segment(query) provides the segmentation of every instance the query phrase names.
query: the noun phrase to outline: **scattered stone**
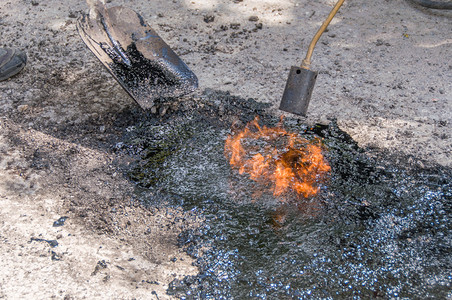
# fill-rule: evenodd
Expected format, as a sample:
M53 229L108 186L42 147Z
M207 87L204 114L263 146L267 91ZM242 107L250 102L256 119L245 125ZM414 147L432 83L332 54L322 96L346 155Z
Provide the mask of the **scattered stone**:
M28 105L19 105L17 108L18 111L22 113L23 112L27 110L28 109Z
M71 18L77 18L78 16L78 14L76 12L70 11L68 17Z
M326 126L330 124L331 123L328 119L326 115L323 115L319 118L318 123L319 124L324 125Z
M64 217L60 217L57 221L54 221L53 226L54 227L59 227L63 226L65 222L68 218L67 216L62 216Z
M56 253L57 252L51 251L51 260L55 261L59 261L61 260L61 256Z
M383 40L379 39L377 39L375 43L376 46L381 46L385 44Z
M105 260L102 260L98 261L96 265L94 270L91 275L92 276L96 275L100 270L105 269L108 267L108 266Z
M178 290L183 290L186 286L183 280L174 279L169 285L168 287L167 294L171 296L172 295L176 295Z
M235 30L240 28L241 24L239 23L231 23L230 26L230 28Z
M258 16L250 16L249 19L249 21L256 22L260 19L259 18Z
M53 248L58 246L58 241L56 240L48 240L37 238L32 237L30 241L30 243L34 241L41 242L46 242Z
M215 18L215 16L211 14L208 14L204 15L204 22L209 23L214 22Z
M160 106L159 113L160 117L162 117L167 113L168 107L166 106L162 106L161 108Z
M126 269L118 265L115 266L120 270L123 271Z
M255 25L255 29L261 30L263 27L263 23L259 23Z
M440 120L438 123L439 128L440 127L444 127L448 125L448 121L444 120Z

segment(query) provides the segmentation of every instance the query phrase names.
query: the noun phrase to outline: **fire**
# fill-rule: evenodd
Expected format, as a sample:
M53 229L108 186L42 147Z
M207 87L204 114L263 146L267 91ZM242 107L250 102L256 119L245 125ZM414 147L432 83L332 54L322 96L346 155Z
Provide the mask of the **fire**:
M257 116L253 121L247 124L244 129L227 137L225 145L225 154L233 168L237 168L240 174L248 174L251 179L264 184L272 183L271 188L276 197L292 191L306 198L316 195L319 190L319 182L330 172L330 167L323 155L319 140L315 141L309 141L294 133L287 132L282 126L282 119L276 127L271 128L259 125L259 120Z

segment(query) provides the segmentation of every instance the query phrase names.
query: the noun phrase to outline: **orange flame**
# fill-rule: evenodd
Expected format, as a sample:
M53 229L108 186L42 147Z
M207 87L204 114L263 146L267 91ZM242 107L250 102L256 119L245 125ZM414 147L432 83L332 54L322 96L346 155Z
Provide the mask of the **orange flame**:
M320 143L306 140L295 133L287 132L282 126L282 119L278 126L271 128L264 126L260 127L258 116L241 131L227 137L225 145L225 155L229 160L231 167L238 168L240 174L248 174L251 179L255 181L264 183L269 182L273 183L273 194L278 197L290 191L294 191L299 195L301 195L306 198L316 195L319 190L318 184L325 175L330 171L330 167L322 154Z

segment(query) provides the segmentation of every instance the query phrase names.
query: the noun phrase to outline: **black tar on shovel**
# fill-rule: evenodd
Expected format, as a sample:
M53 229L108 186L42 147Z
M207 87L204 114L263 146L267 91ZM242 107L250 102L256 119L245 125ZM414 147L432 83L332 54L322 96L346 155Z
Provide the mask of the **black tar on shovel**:
M306 116L308 107L316 80L318 72L310 70L310 61L315 46L320 37L327 27L345 0L339 0L312 40L305 58L302 63L301 67L293 66L291 68L280 105L279 109L288 112L299 115Z
M188 67L154 30L144 20L139 14L132 10L122 6L106 7L103 0L86 0L90 8L89 14L85 14L77 21L77 28L82 40L121 85L144 110L152 107L157 99L165 97L177 97L194 91L198 86L198 80L196 76Z

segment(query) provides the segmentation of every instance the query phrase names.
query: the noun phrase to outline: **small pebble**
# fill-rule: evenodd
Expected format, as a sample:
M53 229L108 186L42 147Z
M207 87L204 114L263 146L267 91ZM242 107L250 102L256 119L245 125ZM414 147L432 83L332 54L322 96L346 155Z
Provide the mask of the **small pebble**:
M208 14L204 16L204 22L209 23L214 22L215 18L215 16L211 14Z
M159 114L161 117L165 115L167 111L168 107L164 106L162 106L161 108L160 106L159 113Z
M68 218L67 216L62 216L64 217L60 217L57 221L54 221L53 226L54 227L59 227L63 226L65 222Z
M55 261L59 261L61 260L61 256L56 253L57 252L51 251L51 260Z
M327 116L323 115L322 115L318 121L319 124L323 125L327 125L331 123L328 119Z
M17 109L19 112L23 112L27 110L28 109L28 105L19 105L17 108Z
M260 19L259 18L258 16L250 16L249 19L249 21L256 22Z
M384 45L384 41L380 39L377 39L377 41L375 43L376 46L380 46Z

